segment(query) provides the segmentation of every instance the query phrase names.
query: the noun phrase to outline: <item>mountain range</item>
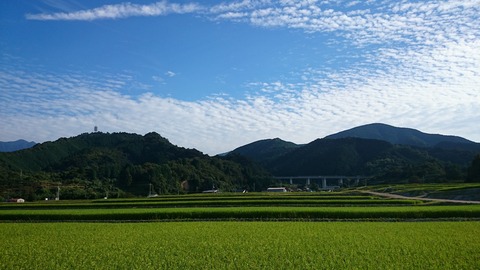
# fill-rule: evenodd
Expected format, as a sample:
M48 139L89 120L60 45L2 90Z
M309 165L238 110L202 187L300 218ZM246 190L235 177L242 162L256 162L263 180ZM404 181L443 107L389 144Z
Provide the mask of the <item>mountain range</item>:
M350 137L360 138L381 140L389 142L393 144L414 146L416 147L452 149L471 149L480 150L480 144L461 137L448 135L432 134L424 133L416 129L396 127L379 123L374 123L353 128L334 134L330 135L324 138L330 139L334 139Z
M299 145L276 138L257 141L232 150L229 155L241 155L256 161L274 175L279 176L324 175L367 175L372 177L379 182L392 181L414 181L421 182L446 181L465 178L467 168L475 157L480 151L480 144L460 137L424 133L414 129L393 127L385 124L370 124L351 129L315 140L305 145Z
M341 132L301 145L275 138L257 141L237 148L224 155L211 157L193 149L188 149L171 144L167 139L154 132L143 135L124 133L87 133L69 138L61 138L53 142L46 142L21 151L0 154L0 197L23 196L32 200L54 196L55 188L61 186L63 198L99 198L107 195L117 197L145 195L150 188L157 194L173 194L211 189L234 190L238 188L259 191L277 183L273 176L337 175L352 176L360 175L370 177L370 183L464 181L474 158L480 153L480 144L460 137L425 133L412 129L395 127L383 124L370 124Z
M465 165L465 162L471 161L471 154L467 154L463 159L454 153L473 153L480 152L480 144L457 136L451 136L435 134L427 134L414 129L406 128L401 128L379 123L374 123L357 127L324 137L323 139L318 139L311 143L306 145L301 145L279 139L280 138L260 140L237 148L230 152L242 155L263 163L273 160L294 150L303 151L311 151L309 150L299 150L299 148L310 148L315 141L324 141L349 138L364 139L366 143L371 140L387 142L393 146L415 148L429 153L442 159L456 163ZM346 140L339 140L340 145ZM440 157L445 154L444 158Z
M36 143L32 141L31 142L25 141L27 140L19 139L21 140L6 142L0 142L0 152L12 152L33 147Z

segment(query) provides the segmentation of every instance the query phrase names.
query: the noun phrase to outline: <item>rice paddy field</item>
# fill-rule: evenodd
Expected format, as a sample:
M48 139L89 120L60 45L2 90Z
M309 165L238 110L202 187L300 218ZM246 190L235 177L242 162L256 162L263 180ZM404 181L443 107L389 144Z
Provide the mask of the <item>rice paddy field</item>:
M480 227L479 222L156 222L152 223L0 223L3 249L0 253L0 269L6 269L480 269L480 242L478 238Z
M81 201L55 201L18 204L0 204L0 235L3 247L0 251L0 269L480 269L480 243L477 239L480 234L480 205L435 204L414 200L389 199L352 193L290 193L286 194L207 194L111 200Z

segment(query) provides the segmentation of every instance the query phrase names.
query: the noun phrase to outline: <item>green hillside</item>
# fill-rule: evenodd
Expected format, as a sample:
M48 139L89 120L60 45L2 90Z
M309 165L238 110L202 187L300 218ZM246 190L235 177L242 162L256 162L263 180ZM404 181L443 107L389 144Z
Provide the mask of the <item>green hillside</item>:
M95 133L82 134L71 138L61 138L55 141L38 144L31 148L9 153L0 153L0 198L22 197L30 200L51 199L59 196L63 199L90 199L108 197L146 196L148 194L173 194L201 192L205 190L218 189L224 191L242 190L261 191L272 185L278 184L273 176L316 176L320 175L367 176L370 184L383 183L418 183L478 181L480 173L479 151L457 147L457 142L445 143L452 147L419 147L410 145L394 144L384 140L350 137L334 139L318 139L306 145L298 145L278 139L261 140L238 148L226 155L211 157L193 149L188 149L171 144L167 139L154 132L143 135L124 133Z
M456 150L419 148L405 145L395 145L385 141L350 137L338 139L318 139L306 145L287 151L282 155L270 160L261 160L268 171L277 176L326 175L342 175L351 176L360 175L372 177L371 183L420 182L440 182L465 180L466 170L474 156L474 153ZM257 149L261 153L263 149Z
M360 175L371 177L371 183L400 183L409 182L420 183L473 180L471 165L476 155L480 154L480 144L457 136L449 136L437 134L429 134L410 128L400 128L383 124L375 123L357 127L327 136L323 139L318 139L306 145L298 145L277 139L263 140L255 142L239 147L231 152L247 157L259 163L275 176L335 175L353 176Z
M296 149L302 146L298 145L291 142L284 141L278 138L273 139L267 139L258 141L239 147L229 153L232 154L236 154L244 156L260 163L261 164L265 164L271 162L295 149Z
M145 196L151 192L159 194L175 194L189 192L200 192L214 187L223 190L234 190L238 188L259 189L269 187L270 175L258 165L238 157L210 157L194 149L187 149L173 145L166 139L155 133L150 133L143 136L135 134L121 133L106 134L102 133L89 133L70 138L62 138L54 142L47 142L28 149L11 153L0 153L0 196L6 198L18 196L25 197L31 200L55 197L59 187L62 198L75 199L134 196Z
M369 139L383 140L395 144L406 145L418 147L438 147L450 149L455 148L480 150L480 144L468 140L461 137L445 135L424 133L418 130L409 128L401 128L379 123L374 123L360 126L327 136L326 138L335 139L351 137Z

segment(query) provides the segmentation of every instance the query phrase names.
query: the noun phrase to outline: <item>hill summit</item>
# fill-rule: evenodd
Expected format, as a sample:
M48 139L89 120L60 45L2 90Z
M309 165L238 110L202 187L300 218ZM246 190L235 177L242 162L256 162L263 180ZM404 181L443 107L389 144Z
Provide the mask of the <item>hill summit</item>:
M418 147L440 147L450 145L474 145L478 144L461 137L436 134L432 134L424 133L416 129L396 127L380 123L374 123L360 126L327 136L324 138L331 139L335 139L351 137L369 139L383 140L393 144L406 145Z
M305 145L298 145L277 139L263 140L251 143L233 150L231 154L243 155L254 160L265 167L271 173L276 176L325 175L369 175L380 183L404 181L411 182L419 182L450 181L464 179L468 167L476 154L480 153L480 144L468 140L457 136L448 136L436 134L428 134L411 128L400 128L384 124L377 123L357 127L328 136L322 139L317 139Z
M18 196L31 200L35 200L55 197L56 190L61 190L61 199L90 199L107 197L145 196L150 193L157 194L174 194L190 192L200 192L204 190L217 189L228 191L240 188L252 190L256 188L261 189L268 187L270 178L268 173L259 166L239 157L210 157L194 149L188 149L171 144L167 139L154 132L143 135L124 133L106 133L97 132L83 134L69 138L61 138L53 142L46 142L25 150L9 153L0 153L0 197L7 198Z

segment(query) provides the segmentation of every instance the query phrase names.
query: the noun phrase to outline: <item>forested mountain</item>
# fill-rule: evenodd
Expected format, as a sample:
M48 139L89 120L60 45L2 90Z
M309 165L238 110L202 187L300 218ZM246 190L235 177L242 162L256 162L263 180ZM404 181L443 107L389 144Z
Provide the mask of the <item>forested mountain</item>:
M278 138L273 139L267 139L254 142L237 148L230 153L241 155L249 158L262 164L270 162L285 154L298 148L301 146L291 142L284 141Z
M175 146L157 133L142 135L123 133L90 133L35 145L31 148L9 153L0 153L0 197L6 198L18 196L31 200L55 197L59 189L62 199L82 199L107 197L146 196L151 188L157 194L174 194L188 192L198 192L214 188L226 191L234 190L239 188L260 191L275 183L274 176L336 175L351 176L359 175L371 177L369 183L467 181L478 181L480 150L476 148L477 144L459 137L426 134L410 129L401 129L379 124L374 124L365 128L351 129L362 132L347 132L316 140L306 145L299 145L276 138L258 141L238 148L223 156L210 157L196 150ZM378 139L359 138L354 134L382 138ZM337 135L343 138L332 139Z
M282 147L286 142L279 139L258 141L235 149L232 153L240 154L253 159L261 164L275 176L326 175L358 175L371 176L379 182L405 181L420 182L457 181L466 179L467 170L476 154L480 153L479 144L460 137L428 134L412 129L394 127L382 124L373 124L355 128L316 140L306 145L289 145L289 147Z
M475 148L476 150L480 150L480 144L468 140L457 136L449 136L437 134L429 134L410 128L401 128L379 123L370 124L361 126L350 129L334 134L330 135L324 138L330 139L334 139L351 137L360 138L381 140L396 144L420 147L427 147L429 148L436 147L448 149L462 149L462 150Z
M29 148L35 145L36 143L32 141L33 142L29 142L25 140L16 140L18 141L4 142L0 142L0 152L12 152L20 150Z
M9 153L0 153L0 188L2 197L23 196L30 200L55 197L58 186L61 190L61 198L99 198L107 195L111 197L128 196L147 196L150 184L156 194L174 194L186 192L200 192L214 187L223 190L233 190L239 188L253 189L254 187L261 190L268 187L271 177L264 169L252 162L239 157L210 157L194 149L187 149L173 145L166 139L155 133L149 133L144 136L125 133L89 133L70 138L62 138L54 142L47 142L26 150Z
M318 139L283 156L267 164L266 168L273 174L277 176L322 175L340 175L353 176L358 175L371 176L375 182L397 182L401 181L418 182L434 182L463 179L465 167L449 162L443 162L433 157L425 150L408 146L394 145L386 141L356 138L344 138L342 139Z
M384 141L353 138L347 138L343 139L318 139L279 158L273 162L269 163L267 167L274 175L283 176L308 175L354 175L365 174L364 167L367 162L379 157L393 146L389 143Z

